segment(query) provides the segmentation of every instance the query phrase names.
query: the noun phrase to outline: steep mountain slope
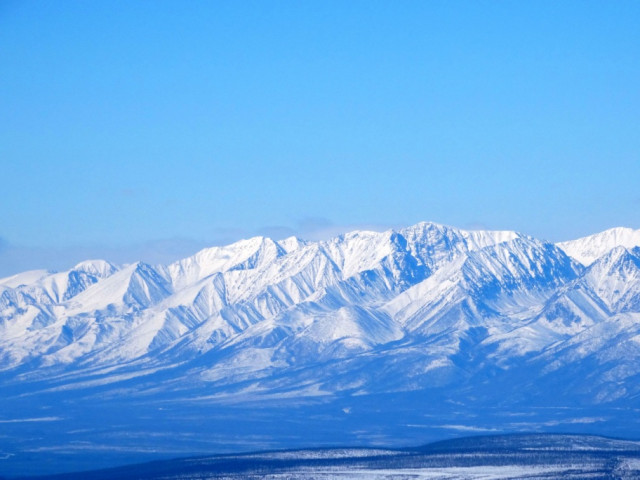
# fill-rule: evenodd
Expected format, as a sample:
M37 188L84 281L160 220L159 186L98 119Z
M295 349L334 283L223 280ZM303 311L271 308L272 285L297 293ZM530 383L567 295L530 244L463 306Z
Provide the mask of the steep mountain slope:
M205 250L167 266L152 266L140 263L119 267L100 261L85 262L64 273L28 272L0 280L0 369L5 383L34 389L59 388L82 389L98 385L117 385L140 381L144 391L161 374L163 381L152 388L162 390L203 389L213 395L253 398L257 396L323 395L403 391L435 387L461 393L496 378L508 385L516 371L529 379L524 388L535 390L537 381L555 381L583 368L586 357L604 364L583 378L603 388L587 400L595 403L620 399L637 389L613 387L609 377L625 383L640 373L636 364L636 314L640 314L640 249L625 248L635 242L636 232L622 228L556 246L515 232L470 232L431 223L422 223L396 231L353 232L322 242L306 242L293 237L280 241L259 237ZM575 392L588 391L587 385L576 385ZM586 268L566 254L591 265Z

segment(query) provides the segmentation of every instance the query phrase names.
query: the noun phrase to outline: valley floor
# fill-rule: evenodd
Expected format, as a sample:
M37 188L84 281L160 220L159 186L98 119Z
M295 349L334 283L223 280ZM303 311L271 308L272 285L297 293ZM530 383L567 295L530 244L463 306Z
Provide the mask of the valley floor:
M481 479L485 480L510 479L614 479L640 479L640 443L593 436L570 435L529 434L525 435L481 436L434 443L418 448L398 450L372 449L324 449L263 452L239 455L223 455L152 462L111 469L33 478L40 480L133 480L258 479L279 480L292 479L313 480L350 479L398 480L403 479Z

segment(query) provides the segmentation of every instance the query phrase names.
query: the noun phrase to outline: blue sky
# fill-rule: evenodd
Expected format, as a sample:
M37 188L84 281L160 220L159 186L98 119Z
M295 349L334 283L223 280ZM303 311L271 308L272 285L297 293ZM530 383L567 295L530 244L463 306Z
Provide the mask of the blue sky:
M64 268L86 257L103 256L115 261L164 261L201 248L257 234L317 238L353 228L385 228L429 220L465 228L515 229L556 242L618 226L640 226L640 2L466 2L284 1L262 2L129 1L53 2L5 0L0 6L0 162L1 172L0 275L30 268Z

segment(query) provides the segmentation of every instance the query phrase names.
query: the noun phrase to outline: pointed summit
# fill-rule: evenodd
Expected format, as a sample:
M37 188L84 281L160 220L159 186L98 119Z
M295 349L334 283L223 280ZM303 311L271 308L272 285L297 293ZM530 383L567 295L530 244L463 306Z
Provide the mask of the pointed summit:
M192 256L175 262L167 267L173 283L180 288L196 282L215 273L219 273L234 270L254 269L268 264L286 253L284 249L270 238L259 236L239 241L227 246L213 247L204 249Z
M630 228L622 227L617 227L599 233L574 240L558 243L557 245L562 249L570 256L586 266L590 265L597 259L616 247L621 246L630 249L640 246L640 230L634 230Z

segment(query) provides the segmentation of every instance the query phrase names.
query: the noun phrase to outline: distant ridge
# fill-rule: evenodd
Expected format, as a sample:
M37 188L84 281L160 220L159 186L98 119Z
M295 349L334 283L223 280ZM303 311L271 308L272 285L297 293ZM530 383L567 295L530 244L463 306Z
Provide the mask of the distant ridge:
M638 478L640 474L640 442L593 436L569 435L520 434L514 435L467 437L410 449L386 449L334 448L256 452L247 454L198 457L153 462L108 469L39 477L21 477L25 480L108 480L115 478L122 480L144 479L181 480L206 478L210 479L231 478L240 479L275 478L318 479L402 479L406 478L503 479L529 478L544 479L562 478L579 479L608 478Z
M520 385L523 395L540 396L535 379L559 386L556 394L595 404L640 395L640 383L630 381L640 373L640 269L640 231L622 228L555 245L512 231L468 231L428 222L385 232L354 231L326 241L310 242L291 237L280 242L261 236L220 247L209 248L167 266L140 263L118 267L102 260L85 261L66 272L32 271L0 280L0 366L6 386L19 382L22 387L80 389L135 381L148 382L160 371L171 377L156 388L203 388L210 394L241 399L298 396L328 396L348 391L359 394L413 390L435 385L445 389L471 389L488 396L487 375ZM587 388L579 374L590 358Z

